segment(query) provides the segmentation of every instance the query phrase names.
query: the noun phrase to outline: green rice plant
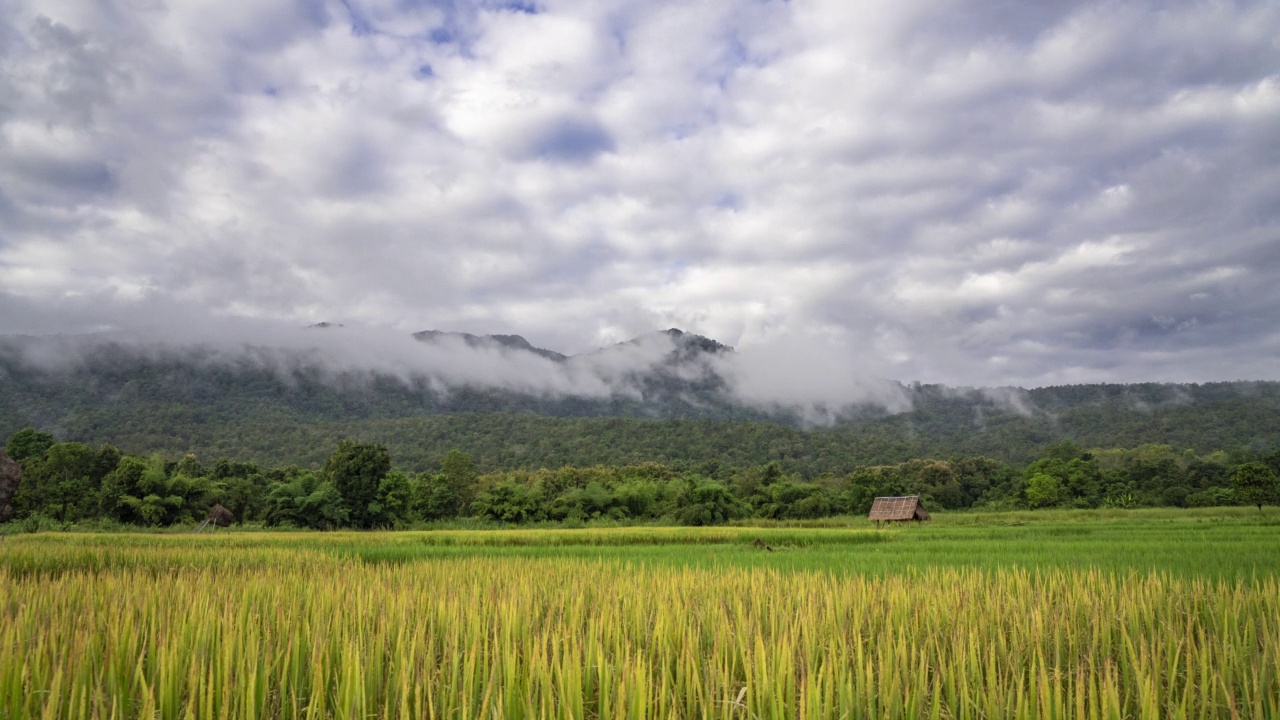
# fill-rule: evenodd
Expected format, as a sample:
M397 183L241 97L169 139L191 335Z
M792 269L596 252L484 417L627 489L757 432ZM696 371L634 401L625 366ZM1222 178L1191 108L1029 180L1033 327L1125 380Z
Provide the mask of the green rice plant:
M0 718L627 718L1215 718L1280 716L1280 583L1273 577L1231 580L1061 567L980 569L936 567L873 575L734 566L702 567L585 558L466 555L398 563L364 563L358 556L323 551L323 543L160 540L117 548L37 537L0 555Z

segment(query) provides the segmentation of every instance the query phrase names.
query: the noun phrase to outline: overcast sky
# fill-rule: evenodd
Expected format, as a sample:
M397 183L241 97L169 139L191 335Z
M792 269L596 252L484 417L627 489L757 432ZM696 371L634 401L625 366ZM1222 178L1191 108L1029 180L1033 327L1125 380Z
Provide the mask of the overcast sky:
M821 344L865 372L907 381L1029 386L1096 381L1280 379L1280 3L760 0L479 2L209 0L8 0L0 4L0 333L67 333L216 319L220 328L249 317L300 325L325 320L405 332L428 329L521 334L537 345L572 354L669 326L700 333L745 350L803 342Z

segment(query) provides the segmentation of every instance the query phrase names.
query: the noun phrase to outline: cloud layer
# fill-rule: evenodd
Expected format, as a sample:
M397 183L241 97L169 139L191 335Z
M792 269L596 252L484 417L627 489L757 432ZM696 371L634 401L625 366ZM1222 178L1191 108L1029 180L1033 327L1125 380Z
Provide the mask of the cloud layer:
M1279 379L1280 259L1280 7L1271 2L896 2L713 0L702 2L331 2L95 0L16 0L0 7L0 332L70 332L166 325L174 307L201 307L211 328L229 318L266 318L293 325L330 319L402 333L429 328L524 335L538 345L574 353L664 327L680 326L767 357L773 348L816 338L839 353L802 371L815 379L880 375L929 382L1039 385L1081 381Z
M547 356L526 345L511 346L493 338L441 333L421 339L380 328L315 327L299 328L275 320L211 319L195 312L182 318L180 308L140 331L0 338L0 381L5 378L5 366L34 368L59 376L66 371L118 366L124 359L177 360L197 366L237 370L248 367L271 370L285 383L294 384L298 372L344 387L392 377L415 389L425 386L441 396L463 389L506 391L542 399L627 400L641 402L657 416L689 406L710 409L728 403L793 417L807 423L827 424L871 408L897 413L911 409L911 397L902 385L871 376L836 349L815 343L768 343L739 354L727 348L698 349L696 337L658 331L574 357Z

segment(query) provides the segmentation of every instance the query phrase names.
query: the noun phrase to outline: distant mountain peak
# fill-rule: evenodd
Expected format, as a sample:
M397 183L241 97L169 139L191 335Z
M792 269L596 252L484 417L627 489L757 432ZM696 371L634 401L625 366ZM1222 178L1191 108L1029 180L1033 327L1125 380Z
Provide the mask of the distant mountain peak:
M718 341L699 334L687 332L676 328L670 328L664 331L682 349L694 349L715 354L734 352L733 348Z
M566 359L566 356L558 352L534 346L521 336L501 334L478 336L470 333L433 330L423 330L412 334L414 338L422 342L436 342L445 338L455 338L460 339L470 347L477 348L498 346L510 349L532 353L557 362Z
M533 351L543 350L534 346L521 336L514 334L492 334L485 336L496 342L505 346ZM552 352L554 351L544 350L546 352Z
M702 354L720 355L734 352L733 348L710 338L676 328L670 328L640 335L607 348L596 350L592 354L641 345L656 339L664 337L670 340L674 347L667 356L667 361L677 363L691 360Z

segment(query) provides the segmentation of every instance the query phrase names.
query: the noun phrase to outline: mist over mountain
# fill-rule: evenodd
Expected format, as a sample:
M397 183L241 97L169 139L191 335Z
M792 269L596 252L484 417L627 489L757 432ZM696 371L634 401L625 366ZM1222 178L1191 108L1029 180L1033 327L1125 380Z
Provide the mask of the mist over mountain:
M193 332L180 338L119 334L0 337L0 438L28 425L88 443L111 442L131 451L199 452L272 462L312 462L344 435L387 441L406 464L425 468L452 446L467 446L487 467L536 466L540 463L662 460L700 462L712 455L745 462L775 459L821 469L842 462L894 462L917 457L977 452L1016 462L1056 439L1072 438L1088 446L1129 446L1154 441L1202 451L1280 447L1280 382L1084 385L1037 388L958 388L881 380L835 349L801 341L742 352L701 335L669 329L573 356L537 346L519 335L484 335L426 330L409 335L326 323L306 328L275 327L244 335ZM693 433L703 441L676 440L671 434Z
M188 328L183 335L107 333L72 336L9 336L0 341L0 362L13 398L21 398L31 385L65 387L71 395L91 396L100 387L113 398L158 384L180 395L169 399L188 403L243 396L247 403L267 397L291 407L311 408L326 397L345 407L368 407L362 414L395 415L485 410L523 411L555 416L596 416L749 418L791 423L828 424L869 413L901 412L911 405L902 385L871 375L833 348L797 344L740 352L709 338L675 329L645 334L623 342L573 356L535 346L520 335L486 335L428 330L407 334L320 322L307 328L255 325L242 328ZM46 414L33 399L27 413Z
M502 334L478 336L469 333L449 332L434 330L424 330L412 334L414 338L423 342L434 343L449 338L461 339L467 346L474 348L506 348L519 351L526 351L554 361L561 361L566 360L568 356L558 352L536 347L520 335L502 335Z

